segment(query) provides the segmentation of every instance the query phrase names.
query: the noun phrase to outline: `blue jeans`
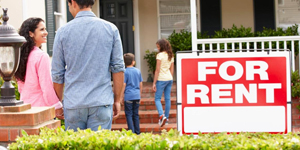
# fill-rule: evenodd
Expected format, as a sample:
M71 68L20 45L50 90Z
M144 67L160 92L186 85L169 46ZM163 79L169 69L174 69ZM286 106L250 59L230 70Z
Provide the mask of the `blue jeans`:
M88 108L68 109L64 109L65 125L66 130L68 129L72 129L77 132L77 128L84 129L90 128L90 129L94 131L98 131L98 127L101 126L101 129L108 129L110 130L112 125L113 109L112 105L103 105L105 106L92 107Z
M171 89L173 82L173 80L169 80L171 81L157 81L156 84L155 102L158 112L160 117L163 114L163 110L161 102L161 98L164 91L165 108L165 112L164 115L168 120L169 116L169 113L171 105L170 99Z
M128 127L128 130L132 130L133 133L140 134L139 116L138 112L139 110L139 107L140 103L139 105L140 100L128 100L124 102L125 109L125 113Z

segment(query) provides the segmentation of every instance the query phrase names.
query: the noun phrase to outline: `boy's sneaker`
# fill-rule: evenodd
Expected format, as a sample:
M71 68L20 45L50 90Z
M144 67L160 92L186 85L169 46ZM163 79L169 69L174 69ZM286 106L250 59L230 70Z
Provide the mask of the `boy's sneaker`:
M165 118L164 116L160 122L160 127L163 127L165 124L167 120L166 116Z

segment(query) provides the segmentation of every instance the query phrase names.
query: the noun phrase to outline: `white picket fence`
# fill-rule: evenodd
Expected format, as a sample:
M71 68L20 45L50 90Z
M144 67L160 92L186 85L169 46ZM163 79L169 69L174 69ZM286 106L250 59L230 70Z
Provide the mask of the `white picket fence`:
M295 71L295 53L294 53L296 49L295 45L297 45L297 49L300 49L300 36L287 36L265 37L258 37L236 38L227 38L205 39L197 39L197 23L196 12L197 14L196 7L196 0L190 0L191 16L191 22L192 44L192 51L196 51L201 50L200 52L204 53L205 52L213 52L217 50L216 52L242 52L249 51L253 52L258 51L270 51L270 50L274 51L285 50L289 49L291 52L292 63L291 61L292 70ZM298 70L300 71L300 60L298 66L299 66ZM271 44L275 44L274 48ZM279 44L283 42L283 45ZM227 46L231 44L231 47ZM288 45L292 45L289 48ZM200 48L198 46L200 43ZM268 45L267 47L265 46Z
M256 37L234 38L227 38L205 39L197 39L196 41L197 45L200 45L200 49L198 46L198 50L201 49L199 53L211 53L216 52L218 53L222 52L226 53L230 52L234 53L239 52L246 52L267 51L280 51L289 49L291 52L291 64L293 72L295 69L295 51L296 49L300 50L300 36L277 36L275 37ZM300 68L299 69L296 70L300 70ZM300 63L299 66L300 67Z

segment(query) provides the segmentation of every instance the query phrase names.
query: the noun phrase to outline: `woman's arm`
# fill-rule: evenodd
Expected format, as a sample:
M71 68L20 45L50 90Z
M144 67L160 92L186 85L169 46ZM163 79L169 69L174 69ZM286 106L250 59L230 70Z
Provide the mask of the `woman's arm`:
M161 60L157 59L156 60L156 68L154 76L153 87L153 91L157 92L156 91L156 84L160 70L161 62Z
M37 66L37 75L38 73L40 87L43 93L43 98L47 106L54 106L56 110L57 109L62 108L62 104L56 94L54 90L53 85L51 78L50 69L50 60L48 55L47 54L43 54L45 55L42 55L38 65Z
M174 70L174 62L172 62L170 68L171 75L173 76Z

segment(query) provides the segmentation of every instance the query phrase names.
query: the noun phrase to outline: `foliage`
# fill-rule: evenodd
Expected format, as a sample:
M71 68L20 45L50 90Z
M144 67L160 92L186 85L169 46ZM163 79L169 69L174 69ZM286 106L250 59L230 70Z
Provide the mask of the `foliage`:
M233 24L232 28L227 29L223 28L223 29L219 31L215 31L215 36L214 34L213 38L229 38L246 37L253 37L254 35L254 33L253 33L251 28L250 27L246 28L243 26L242 25L239 29L237 26Z
M4 81L1 76L0 78L0 87L3 85ZM1 88L0 90L1 92Z
M144 58L147 62L147 64L149 68L148 72L151 73L153 73L155 71L156 67L156 56L157 52L151 52L148 50L146 50L146 56L145 54Z
M40 135L28 135L23 129L22 134L24 136L17 138L15 143L10 144L8 148L11 150L19 149L17 150L34 149L39 150L43 149L47 150L58 149L79 149L83 150L88 149L97 149L131 150L142 149L140 150L165 149L175 149L173 150L181 149L185 150L194 149L201 149L205 150L214 149L220 149L224 150L235 149L286 149L293 150L300 149L300 138L296 133L282 134L256 133L238 133L240 134L233 133L229 134L225 133L215 134L214 133L206 134L199 133L197 137L193 135L180 135L178 131L172 129L167 133L164 129L161 135L149 133L142 133L139 135L132 133L131 130L127 131L124 129L121 131L100 130L96 132L89 130L91 129L84 130L80 130L77 132L70 130L65 131L63 127L53 130L46 128L41 129Z
M20 100L20 94L18 90L18 86L17 82L13 80L12 82L11 80L12 85L15 87L15 92L16 100Z
M298 70L297 70L291 73L291 94L292 98L299 98L300 96L300 78ZM300 112L300 105L297 105L296 107Z
M291 77L291 96L294 98L299 98L300 96L300 77L297 69L296 71L292 72Z
M289 27L285 30L282 29L284 28L277 28L276 30L265 28L261 31L254 32L253 33L251 28L246 28L243 26L239 27L239 28L235 25L231 26L233 27L228 29L223 29L219 31L215 31L215 35L209 36L205 33L203 34L197 31L197 35L198 39L217 38L229 38L250 37L259 37L280 36L289 36L298 35L298 25L292 25L294 26ZM191 36L191 32L190 32L186 30L181 30L179 33L173 32L168 38L172 46L174 54L178 51L182 51L191 50L192 48ZM294 45L295 49L295 56L297 56L299 52L299 43L295 41ZM231 43L228 43L227 46L228 49L231 49L231 47L237 48L239 47L239 43L235 43L233 47ZM291 49L292 45L290 41L288 41L287 44L287 49ZM284 44L283 42L279 42L279 48L283 49L284 48ZM262 48L262 44L261 43L257 43L257 49L261 49ZM242 43L242 48L246 50L247 46L246 43ZM250 49L254 49L254 44L250 42L249 47ZM269 42L265 42L263 47L269 47ZM202 45L198 43L198 50L202 50ZM220 44L220 49L224 49L225 44ZM272 47L275 48L276 46L276 42L272 42ZM205 44L205 49L209 49L209 44ZM217 44L213 44L213 49L217 49Z
M255 33L255 36L258 37L275 36L292 36L299 35L298 32L298 25L296 24L292 26L287 28L288 29L284 30L281 28L277 28L277 30L270 29L266 28L264 28L262 32L259 32L259 31ZM299 43L297 42L294 43L295 50L294 55L295 53L295 57L298 56L299 52ZM287 48L290 49L292 48L292 45L290 41L288 41L287 44ZM279 46L280 48L284 48L284 42L279 42ZM267 41L265 44L265 47L269 47L269 43ZM276 43L274 42L272 42L272 47L276 47Z
M11 80L11 82L15 89L15 95L17 100L20 100L20 94L18 90L18 86L17 82L13 80L12 82ZM0 88L2 86L4 82L1 76L0 78ZM0 91L1 92L1 88ZM1 93L0 94L1 97Z
M172 34L168 37L168 41L169 41L172 47L173 52L175 55L177 51L184 51L191 50L192 48L191 32L190 32L186 30L182 30L178 33L175 32L175 29ZM201 32L197 32L197 37L198 39L202 39L209 38L209 34L208 36L207 33L203 33L203 35ZM202 47L201 48L199 44L198 47L199 50L203 48Z

